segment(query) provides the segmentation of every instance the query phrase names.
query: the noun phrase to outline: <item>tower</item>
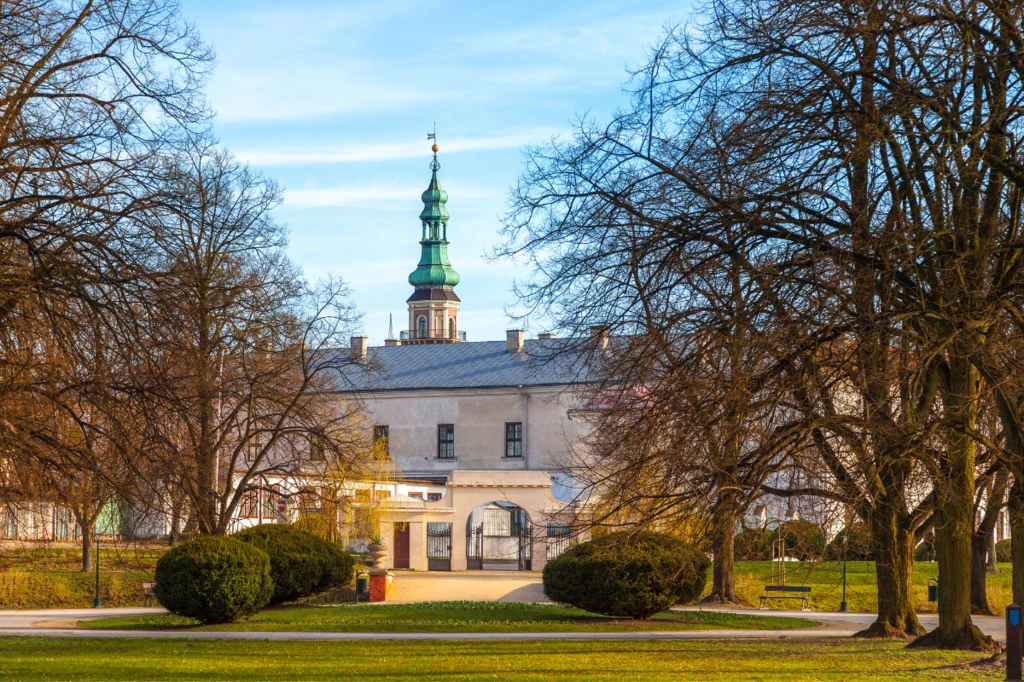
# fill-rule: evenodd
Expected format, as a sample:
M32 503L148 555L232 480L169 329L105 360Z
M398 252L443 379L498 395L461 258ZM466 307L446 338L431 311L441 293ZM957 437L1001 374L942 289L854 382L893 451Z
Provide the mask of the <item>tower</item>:
M414 288L414 292L407 300L409 315L408 338L401 341L402 345L412 343L455 343L465 338L460 339L458 318L460 300L453 290L461 279L448 260L447 226L449 215L445 207L448 196L439 183L437 154L439 147L436 143L431 147L434 155L429 167L432 171L432 176L428 187L421 196L424 206L420 216L422 226L420 262L407 280Z

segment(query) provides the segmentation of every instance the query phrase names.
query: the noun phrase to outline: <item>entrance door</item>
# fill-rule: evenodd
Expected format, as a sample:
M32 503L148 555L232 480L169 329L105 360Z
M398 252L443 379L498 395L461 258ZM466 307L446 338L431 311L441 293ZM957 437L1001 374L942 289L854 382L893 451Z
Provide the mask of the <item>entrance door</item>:
M410 532L408 523L395 523L393 539L394 557L393 567L397 569L403 568L408 569L410 566Z

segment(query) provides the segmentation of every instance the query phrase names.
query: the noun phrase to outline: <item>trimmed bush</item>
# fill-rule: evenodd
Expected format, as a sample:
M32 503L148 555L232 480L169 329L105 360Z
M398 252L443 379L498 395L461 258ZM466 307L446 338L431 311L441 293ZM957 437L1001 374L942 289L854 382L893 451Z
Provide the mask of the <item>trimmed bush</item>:
M802 561L809 561L821 558L825 548L825 539L823 531L814 523L804 520L795 520L782 523L776 530L769 533L768 543L783 537L786 544L786 556Z
M846 557L849 561L869 561L874 559L873 552L873 542L870 530L865 523L857 522L839 532L826 548L826 558L833 560L841 560L844 555L843 539L847 536Z
M267 554L254 546L231 538L212 536L203 536L178 545L167 552L157 562L155 576L155 596L164 607L174 614L190 617L209 624L230 622L254 614L269 603L274 588L270 573L270 561Z
M232 537L256 547L269 555L271 575L275 586L271 604L277 604L302 598L330 588L346 585L352 580L354 564L353 557L339 547L312 534L287 525L269 525L255 526L236 533Z
M1011 547L1011 539L1005 539L996 543L995 546L996 561L999 562L1008 563L1012 562Z
M735 560L742 561L766 561L770 559L770 545L768 539L768 532L761 528L748 528L735 535L734 542L734 552Z
M616 532L573 546L546 564L543 573L544 593L555 602L572 605L594 613L640 619L646 619L677 604L695 601L703 593L710 561L704 553L674 537L663 534Z

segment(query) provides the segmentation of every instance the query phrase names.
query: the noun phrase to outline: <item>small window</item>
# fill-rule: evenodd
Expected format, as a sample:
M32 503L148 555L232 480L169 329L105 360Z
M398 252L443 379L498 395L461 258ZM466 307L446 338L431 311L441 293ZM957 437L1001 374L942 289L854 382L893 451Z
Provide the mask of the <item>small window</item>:
M386 456L390 456L389 445L389 425L375 425L373 428L373 444L378 453Z
M454 424L438 424L438 453L437 457L440 459L455 459L454 440Z
M420 316L418 320L418 338L423 339L427 338L427 318L424 316Z
M410 492L409 491L408 496L413 499L423 500L424 498L424 493L422 492Z
M251 437L246 445L245 460L247 465L255 462L262 450L262 439L260 434L256 434Z
M505 458L522 458L522 423L517 422L515 423L505 423Z
M263 518L277 518L278 514L277 507L277 502L281 495L281 486L275 483L269 490L263 490Z
M259 515L259 499L260 491L251 489L244 492L241 502L239 514L243 518L257 518Z
M438 501L442 499L443 495L442 493L427 493L427 502L433 502Z
M318 436L314 436L310 439L309 462L324 462L326 457L325 454L325 445L323 439Z

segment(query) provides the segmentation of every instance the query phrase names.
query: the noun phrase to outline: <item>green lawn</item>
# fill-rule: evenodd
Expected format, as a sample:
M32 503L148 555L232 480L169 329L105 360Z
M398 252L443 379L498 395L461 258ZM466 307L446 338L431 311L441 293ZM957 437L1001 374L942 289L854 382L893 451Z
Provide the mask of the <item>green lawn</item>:
M605 680L619 682L631 680L774 681L907 682L925 680L960 680L976 682L1003 680L1003 668L979 663L978 654L956 652L906 651L901 643L840 640L684 641L369 641L313 642L79 639L24 638L0 638L0 678L23 680L243 680L250 682L265 680L483 680L520 681Z
M98 629L150 630L159 629L274 631L401 632L535 632L744 629L783 629L818 626L817 622L799 618L751 616L711 612L675 611L658 614L651 622L612 618L558 605L479 602L436 602L412 604L375 604L269 609L239 623L204 627L191 619L166 614L129 617L113 617L81 622L80 627Z
M81 572L81 548L75 545L55 544L36 546L24 545L6 548L0 553L0 609L57 608L89 607L92 603L95 589L95 575ZM100 553L101 579L101 596L105 606L137 606L143 603L141 583L153 580L156 561L167 547L159 545L102 543Z
M0 609L91 607L94 588L94 575L80 573L80 548L71 544L37 546L4 547L0 554ZM106 606L137 606L143 603L141 583L152 580L156 561L167 548L161 545L136 543L116 545L101 544L101 595ZM801 563L787 563L787 583L794 585L809 585L813 588L811 600L815 610L837 610L841 596L841 562ZM848 603L851 611L874 612L876 607L874 566L872 562L849 562L848 567ZM738 594L755 607L764 586L772 581L770 562L736 562L736 583ZM999 614L1011 600L1010 564L1000 564L1000 573L987 576L990 603ZM937 563L921 563L915 564L915 606L922 612L934 611L934 605L926 601L926 582L928 577L937 575ZM785 607L787 602L776 602L777 606Z
M808 585L812 587L811 601L813 610L837 611L842 595L842 562L797 563L788 561L786 580L788 585ZM874 562L849 562L847 568L847 597L850 611L875 612L877 608L876 582ZM770 562L736 562L736 586L738 594L752 605L757 606L765 585L772 583L772 571ZM1000 573L988 575L987 585L990 604L996 613L1003 613L1006 605L1012 602L1011 575L1011 564L999 564ZM937 563L930 562L916 562L914 570L914 596L916 609L920 612L935 612L935 604L927 601L927 578L938 575ZM798 604L776 601L775 607L798 608Z

